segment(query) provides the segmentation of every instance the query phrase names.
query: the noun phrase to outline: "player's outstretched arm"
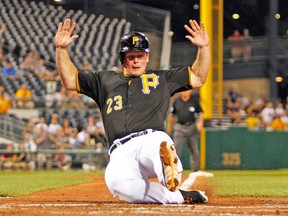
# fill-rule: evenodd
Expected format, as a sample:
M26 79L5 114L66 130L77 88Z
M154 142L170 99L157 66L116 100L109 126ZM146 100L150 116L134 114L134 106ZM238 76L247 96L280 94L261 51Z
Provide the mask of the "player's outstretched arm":
M71 90L76 90L76 86L75 77L77 70L75 66L71 60L68 52L66 48L75 41L78 37L78 35L72 35L74 29L76 25L74 21L71 25L71 20L66 18L63 25L62 22L59 23L57 32L55 36L56 56L56 66L60 76L62 82L66 89Z
M210 62L210 53L209 38L207 32L205 31L205 27L203 22L201 22L201 26L200 27L196 20L189 20L189 25L185 25L184 27L187 31L189 34L184 37L191 41L191 43L198 47L198 50L196 59L192 65L191 67L190 74L190 78L191 78L190 82L193 88L197 88L202 86L205 83L209 68Z

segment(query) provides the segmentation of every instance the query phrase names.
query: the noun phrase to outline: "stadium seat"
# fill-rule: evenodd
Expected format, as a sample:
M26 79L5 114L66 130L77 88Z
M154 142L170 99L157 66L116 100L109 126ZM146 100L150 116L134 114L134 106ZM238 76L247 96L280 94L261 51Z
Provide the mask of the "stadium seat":
M81 10L66 10L61 6L47 5L41 1L3 0L0 3L0 24L5 23L8 30L4 32L2 40L10 49L9 59L19 66L29 51L34 50L49 64L49 67L55 68L55 53L54 38L57 28L58 23L66 18L70 18L77 23L74 33L80 36L77 41L73 46L69 47L72 60L78 68L82 68L82 63L86 60L90 63L93 70L107 70L118 64L118 60L117 51L120 37L130 30L131 23L124 19L117 19L112 17L106 17L102 14L87 14ZM0 76L0 81L4 86L8 94L13 98L17 89L20 87L21 83L26 83L32 91L36 101L42 101L45 97L45 84L43 80L35 74L27 71L22 71L17 68L20 74L20 80L10 80ZM77 123L77 128L83 127L85 123L85 118L91 115L98 117L100 112L96 110L81 110L81 112L70 112L66 110L59 110L39 109L39 115L44 116L48 123L50 119L50 115L54 112L59 112L59 119L66 117L71 117L74 127ZM61 82L57 82L57 89L60 90L61 86Z

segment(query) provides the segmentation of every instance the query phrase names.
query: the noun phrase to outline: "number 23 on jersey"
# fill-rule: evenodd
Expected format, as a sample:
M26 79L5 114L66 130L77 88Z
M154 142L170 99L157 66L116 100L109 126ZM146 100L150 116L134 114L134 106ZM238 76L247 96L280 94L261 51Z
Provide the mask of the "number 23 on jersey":
M153 87L154 89L158 86L159 82L158 76L153 73L154 74L144 74L141 76L142 82L142 92L145 94L150 94L150 88ZM107 108L107 112L105 113L110 114L113 110L118 111L116 110L121 110L123 107L123 102L122 97L121 95L117 95L112 98L108 98L106 104L107 102L108 107Z

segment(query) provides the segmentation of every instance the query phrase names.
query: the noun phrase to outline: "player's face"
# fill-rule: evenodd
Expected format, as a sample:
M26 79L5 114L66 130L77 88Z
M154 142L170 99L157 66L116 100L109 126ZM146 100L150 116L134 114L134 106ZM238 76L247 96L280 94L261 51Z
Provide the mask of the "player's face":
M124 62L124 75L128 77L136 76L137 77L142 75L146 70L147 64L149 61L149 54L143 51L129 51L125 53Z

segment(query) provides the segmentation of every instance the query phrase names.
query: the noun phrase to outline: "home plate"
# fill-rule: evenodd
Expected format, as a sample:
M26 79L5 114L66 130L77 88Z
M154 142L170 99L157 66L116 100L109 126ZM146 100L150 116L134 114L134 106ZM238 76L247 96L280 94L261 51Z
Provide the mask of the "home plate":
M180 189L183 190L189 190L191 188L195 181L197 177L201 177L199 176L206 177L213 177L214 175L215 174L203 171L198 171L190 173L187 179L181 184Z

